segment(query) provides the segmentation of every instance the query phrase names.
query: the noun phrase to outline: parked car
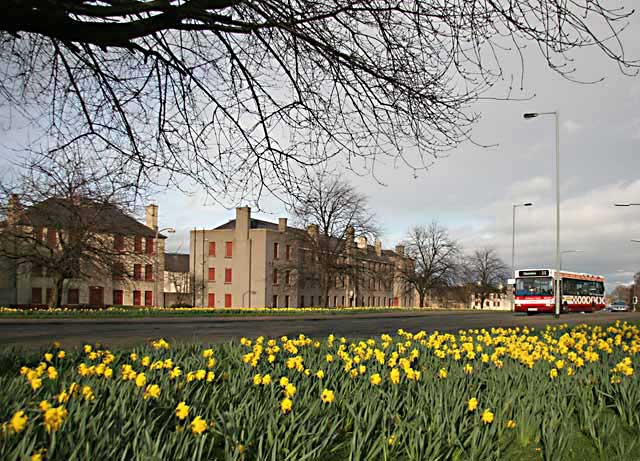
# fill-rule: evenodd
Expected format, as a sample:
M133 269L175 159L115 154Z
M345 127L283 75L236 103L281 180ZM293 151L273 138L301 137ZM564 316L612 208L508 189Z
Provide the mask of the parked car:
M621 300L618 300L613 302L608 306L607 306L606 310L610 312L626 312L631 310L631 307L625 302Z

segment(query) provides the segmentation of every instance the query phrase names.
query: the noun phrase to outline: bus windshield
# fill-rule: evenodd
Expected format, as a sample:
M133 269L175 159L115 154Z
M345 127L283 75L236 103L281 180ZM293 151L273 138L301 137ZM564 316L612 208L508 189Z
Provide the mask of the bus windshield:
M553 285L551 277L533 277L531 278L518 278L516 282L516 296L553 296Z

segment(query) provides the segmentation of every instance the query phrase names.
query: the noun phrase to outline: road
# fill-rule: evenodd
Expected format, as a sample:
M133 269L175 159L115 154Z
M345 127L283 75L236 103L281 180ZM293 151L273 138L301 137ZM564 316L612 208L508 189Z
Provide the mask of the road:
M355 337L369 337L387 333L393 333L400 328L414 332L419 330L449 332L456 332L460 329L521 326L525 325L541 328L548 324L609 324L621 319L640 323L640 312L624 313L565 314L558 320L549 315L529 316L507 312L449 311L432 311L419 313L394 313L360 314L347 317L335 315L315 315L302 318L298 316L284 317L249 317L215 318L210 317L126 319L0 319L0 347L16 347L28 350L48 346L55 340L61 341L66 348L74 348L90 342L104 344L112 347L133 345L162 337L168 340L182 342L223 342L244 336L249 337L265 336L278 337L283 335L296 336L301 333L311 337L325 337L332 333L338 336Z

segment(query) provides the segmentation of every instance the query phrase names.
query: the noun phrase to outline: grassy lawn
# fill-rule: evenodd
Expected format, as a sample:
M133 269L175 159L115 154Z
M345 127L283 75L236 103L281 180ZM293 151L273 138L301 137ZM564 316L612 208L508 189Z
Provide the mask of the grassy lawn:
M133 460L479 460L640 460L640 383L635 368L640 346L640 327L620 322L608 327L592 326L471 330L450 334L399 331L393 335L351 341L331 335L327 338L254 338L210 347L204 344L171 345L162 340L131 349L107 350L89 345L77 351L66 351L58 344L38 354L28 355L0 351L0 459L27 460L39 454L48 460L122 459Z
M129 318L160 317L188 317L211 316L226 317L245 316L249 317L256 316L301 316L318 314L327 315L346 315L370 313L387 313L422 312L436 309L420 308L403 308L399 307L385 308L368 308L364 307L348 308L209 308L205 307L177 308L114 306L102 309L74 309L70 308L50 309L15 309L0 307L0 318L116 318L120 317Z

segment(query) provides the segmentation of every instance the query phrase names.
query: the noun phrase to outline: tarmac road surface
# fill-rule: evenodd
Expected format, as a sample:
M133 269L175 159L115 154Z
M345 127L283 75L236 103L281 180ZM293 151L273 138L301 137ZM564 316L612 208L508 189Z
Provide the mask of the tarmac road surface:
M67 348L77 347L87 343L99 343L110 347L130 346L162 337L171 342L200 342L209 343L224 342L245 336L250 338L262 335L269 337L296 336L301 333L307 336L319 338L333 334L350 338L365 338L387 333L394 333L401 328L410 332L425 331L456 332L460 329L526 326L541 328L547 325L566 323L573 325L583 323L604 325L613 323L617 320L624 320L640 323L640 312L611 313L605 312L586 314L575 313L562 315L559 320L550 315L542 314L531 316L509 312L461 311L427 311L429 312L353 314L349 316L339 315L325 315L261 317L199 317L159 318L62 319L0 319L0 347L14 347L26 349L37 349L48 346L55 340L59 341Z

